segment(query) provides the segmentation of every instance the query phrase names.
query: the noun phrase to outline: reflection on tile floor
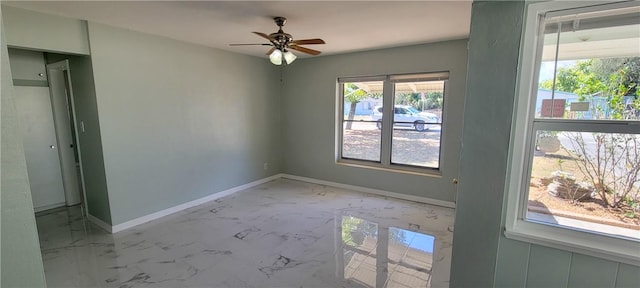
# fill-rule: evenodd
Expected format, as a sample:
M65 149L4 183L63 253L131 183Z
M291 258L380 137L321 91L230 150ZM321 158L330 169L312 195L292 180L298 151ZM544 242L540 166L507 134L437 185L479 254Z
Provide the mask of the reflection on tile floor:
M386 227L354 216L342 216L341 243L343 248L344 264L344 275L340 277L351 283L355 283L368 287L429 287L430 285L435 237L413 231L392 227ZM378 286L376 281L380 281Z
M83 219L78 206L37 215L37 222L48 287L348 287L447 287L449 282L453 217L453 209L371 195L338 188L284 179L278 179L116 234L109 234Z

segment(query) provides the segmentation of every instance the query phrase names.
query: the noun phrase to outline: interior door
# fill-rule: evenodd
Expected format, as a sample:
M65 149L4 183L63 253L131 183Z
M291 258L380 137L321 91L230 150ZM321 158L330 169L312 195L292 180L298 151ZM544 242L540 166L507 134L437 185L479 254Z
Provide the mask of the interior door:
M58 151L60 158L62 176L67 206L80 204L81 200L79 190L77 158L75 151L76 147L72 130L75 126L72 114L71 103L72 92L70 82L70 75L68 60L62 61L47 65L47 72L49 80L49 87L51 95L52 106L57 140L59 147Z
M34 208L36 212L65 205L65 197L61 174L61 168L59 158L49 91L48 87L34 87L14 86L16 106L20 120L27 167Z

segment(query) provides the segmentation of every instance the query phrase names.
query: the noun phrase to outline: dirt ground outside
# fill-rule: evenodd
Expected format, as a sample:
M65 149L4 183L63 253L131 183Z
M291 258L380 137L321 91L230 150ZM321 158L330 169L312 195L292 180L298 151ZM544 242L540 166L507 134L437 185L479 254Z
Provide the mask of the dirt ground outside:
M422 166L433 168L439 168L440 139L441 133L439 127L430 127L428 131L418 132L411 128L402 128L394 128L392 143L392 163ZM375 123L367 122L360 123L354 122L350 130L344 129L343 142L343 157L375 161L379 161L380 157L381 137L381 131L377 128Z
M564 149L560 149L558 152L545 154L544 153L534 156L531 183L529 190L528 204L530 211L577 219L580 220L632 229L640 231L640 218L637 212L634 212L632 207L625 205L619 208L611 208L605 207L602 200L597 196L580 201L573 201L553 196L547 192L547 186L541 185L541 179L545 177L550 177L552 172L560 170L561 171L569 172L579 181L584 181L585 178L578 168L575 158Z

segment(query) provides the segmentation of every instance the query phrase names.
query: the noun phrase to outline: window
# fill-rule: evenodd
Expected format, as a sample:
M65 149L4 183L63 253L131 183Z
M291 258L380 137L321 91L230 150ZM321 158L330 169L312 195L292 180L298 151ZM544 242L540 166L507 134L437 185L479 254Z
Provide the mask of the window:
M339 89L339 111L338 162L399 170L424 172L429 171L437 172L440 168L440 159L443 111L445 88L449 73L437 73L411 74L338 79Z
M636 265L640 263L640 22L640 3L628 2L578 7L591 4L548 2L529 5L521 56L520 81L512 143L507 226L507 237L570 250Z

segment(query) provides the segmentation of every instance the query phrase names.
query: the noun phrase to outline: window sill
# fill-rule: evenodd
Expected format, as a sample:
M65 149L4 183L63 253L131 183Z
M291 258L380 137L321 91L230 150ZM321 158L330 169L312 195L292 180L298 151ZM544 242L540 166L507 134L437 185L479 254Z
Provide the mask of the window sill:
M342 159L335 162L337 165L360 168L370 169L388 172L406 174L414 175L419 176L426 176L431 177L442 178L442 174L439 169L421 168L405 166L397 165L399 166L394 165L392 168L383 166L382 164L371 162L372 163L363 162L355 160Z
M637 240L615 238L608 235L602 235L591 232L582 231L564 226L558 226L547 223L539 223L531 220L527 221L519 219L506 226L505 233L506 238L530 243L592 256L637 266L640 266L640 242Z

